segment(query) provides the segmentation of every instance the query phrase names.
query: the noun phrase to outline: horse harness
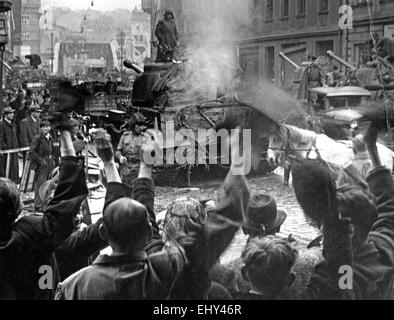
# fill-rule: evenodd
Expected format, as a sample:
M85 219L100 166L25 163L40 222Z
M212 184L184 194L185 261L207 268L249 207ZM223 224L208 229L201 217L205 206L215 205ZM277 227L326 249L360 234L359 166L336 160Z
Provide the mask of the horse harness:
M291 157L290 153L293 152L307 152L306 158L310 160L312 160L313 159L309 159L310 155L313 151L315 152L317 156L317 160L322 161L323 161L321 154L318 148L317 149L316 141L314 141L309 149L296 149L292 147L290 142L291 140L291 134L289 130L285 130L287 131L285 147L283 148L277 149L280 151L284 151L285 153L285 158L287 158ZM294 160L295 160L302 163L302 162L304 162L299 159L295 158Z
M285 158L291 158L291 159L296 161L300 164L304 164L308 162L312 162L318 165L320 165L326 167L331 173L335 175L335 168L340 170L344 170L344 168L328 162L324 160L323 159L319 150L316 145L316 141L315 140L309 149L298 149L292 148L290 141L291 139L291 134L289 130L287 130L286 142L285 144L286 146L281 148L275 149L277 150L286 152L285 153ZM306 159L302 160L301 160L296 157L289 154L291 152L303 152L305 151L307 152ZM309 159L310 155L313 150L316 154L318 159ZM273 150L273 148L269 149Z

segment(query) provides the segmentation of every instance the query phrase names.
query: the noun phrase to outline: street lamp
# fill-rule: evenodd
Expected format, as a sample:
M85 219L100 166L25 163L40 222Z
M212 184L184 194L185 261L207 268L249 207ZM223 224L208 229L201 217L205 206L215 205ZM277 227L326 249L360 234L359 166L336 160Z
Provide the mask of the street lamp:
M3 82L3 76L4 54L5 46L8 42L8 39L6 18L4 14L5 13L11 10L13 4L9 1L0 1L0 102L2 102Z

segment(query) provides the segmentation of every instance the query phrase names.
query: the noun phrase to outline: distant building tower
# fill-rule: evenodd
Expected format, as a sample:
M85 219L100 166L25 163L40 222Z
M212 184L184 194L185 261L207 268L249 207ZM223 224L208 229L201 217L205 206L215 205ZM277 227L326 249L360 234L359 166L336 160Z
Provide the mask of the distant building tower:
M20 41L15 42L19 44L13 47L15 52L14 54L23 58L27 55L32 54L40 54L40 28L41 6L41 0L20 0L21 7L16 6L15 12L17 13L15 17L14 13L14 18L16 25L16 29L20 24ZM19 38L18 32L16 32L16 41ZM17 5L19 1L15 1Z
M141 66L146 58L150 58L151 54L151 16L147 13L142 10L136 8L132 11L131 26L131 57L128 57L137 63Z

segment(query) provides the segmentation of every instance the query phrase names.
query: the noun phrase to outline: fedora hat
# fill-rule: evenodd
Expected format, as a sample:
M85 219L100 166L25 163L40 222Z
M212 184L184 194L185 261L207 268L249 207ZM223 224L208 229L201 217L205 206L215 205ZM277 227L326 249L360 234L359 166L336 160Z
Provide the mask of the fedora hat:
M15 110L13 109L9 106L7 108L6 106L3 110L3 115L14 113L15 113Z
M251 231L256 231L261 230L261 227L264 227L265 231L268 233L278 228L285 222L287 218L287 214L283 211L278 210L276 201L272 197L268 195L260 194L262 195L254 195L251 199L248 210L246 220L246 226L244 231L247 235Z

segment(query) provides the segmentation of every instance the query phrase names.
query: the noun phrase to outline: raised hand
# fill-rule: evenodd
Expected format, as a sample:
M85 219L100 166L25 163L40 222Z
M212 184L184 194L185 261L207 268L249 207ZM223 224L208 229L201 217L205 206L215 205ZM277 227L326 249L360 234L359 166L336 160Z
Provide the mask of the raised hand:
M114 152L112 144L110 135L103 129L98 129L95 137L94 142L96 149L97 154L105 164L110 162L114 162Z
M363 140L365 143L367 147L370 157L371 158L373 167L376 168L382 166L382 164L378 151L377 145L378 129L375 124L371 124L367 131L363 136Z

